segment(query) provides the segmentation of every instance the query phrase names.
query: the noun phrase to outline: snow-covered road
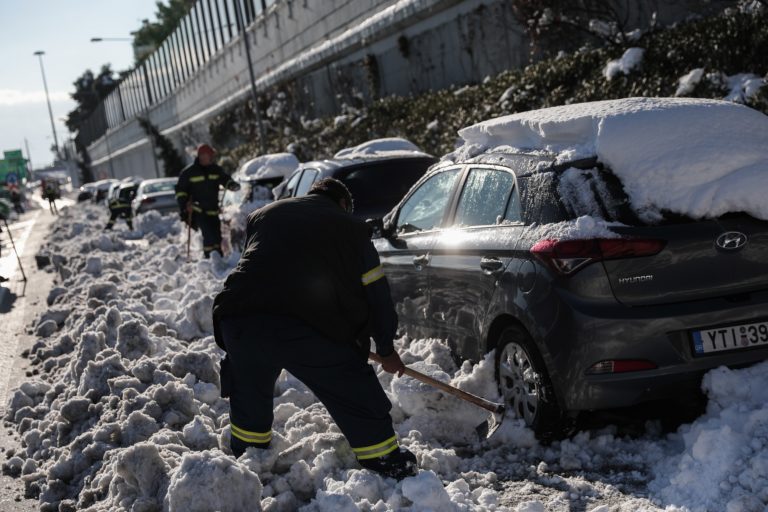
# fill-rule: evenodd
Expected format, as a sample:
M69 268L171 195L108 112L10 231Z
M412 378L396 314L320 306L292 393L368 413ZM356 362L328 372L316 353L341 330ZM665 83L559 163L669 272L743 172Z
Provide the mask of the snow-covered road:
M478 442L473 429L484 417L477 409L406 377L398 378L379 370L379 377L393 404L392 414L401 443L416 453L422 473L398 483L357 467L350 449L322 405L300 382L284 372L275 390L274 441L269 451L251 450L238 460L228 452L228 403L219 397L217 367L221 355L211 336L210 304L235 259L185 262L185 235L178 220L150 213L136 220L137 233L129 233L123 223L105 235L103 207L76 204L53 228L48 249L58 263L58 279L48 298L52 305L35 323L38 341L29 357L40 375L22 384L12 397L6 418L24 441L3 463L4 471L21 476L30 493L39 494L43 510L303 510L307 511L472 510L555 511L720 510L735 512L766 509L768 497L768 362L742 370L720 369L710 372L703 383L710 400L706 414L669 435L654 421L632 436L614 424L596 427L549 446L540 445L520 422L510 417L491 441ZM438 340L415 340L407 345L404 337L397 342L405 364L478 395L497 399L490 359L457 367L446 346ZM193 241L193 254L199 254L199 240Z

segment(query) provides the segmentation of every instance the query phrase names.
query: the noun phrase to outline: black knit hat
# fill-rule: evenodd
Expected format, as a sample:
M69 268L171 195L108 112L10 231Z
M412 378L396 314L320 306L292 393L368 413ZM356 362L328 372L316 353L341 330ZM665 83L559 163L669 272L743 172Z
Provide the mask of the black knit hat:
M323 195L330 198L335 202L340 204L342 199L346 200L348 207L348 212L351 213L353 208L353 200L350 192L344 183L334 178L327 177L315 182L311 187L308 194L316 194Z

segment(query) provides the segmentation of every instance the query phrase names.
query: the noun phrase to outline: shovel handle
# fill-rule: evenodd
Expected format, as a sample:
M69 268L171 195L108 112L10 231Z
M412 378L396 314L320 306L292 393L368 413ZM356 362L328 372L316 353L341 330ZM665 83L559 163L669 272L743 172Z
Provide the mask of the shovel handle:
M476 405L493 413L501 413L504 409L503 405L485 399L459 389L406 366L404 372L404 374L416 379L429 385L442 390L452 395ZM370 359L381 364L382 358L377 354L373 352L369 352Z

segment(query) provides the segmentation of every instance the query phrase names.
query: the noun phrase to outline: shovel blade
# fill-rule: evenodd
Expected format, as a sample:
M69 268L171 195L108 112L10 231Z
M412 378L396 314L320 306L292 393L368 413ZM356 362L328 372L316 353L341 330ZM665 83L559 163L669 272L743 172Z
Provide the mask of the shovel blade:
M476 431L480 440L489 439L498 430L502 423L504 418L504 411L503 408L498 412L492 413L488 420L482 423L475 428Z

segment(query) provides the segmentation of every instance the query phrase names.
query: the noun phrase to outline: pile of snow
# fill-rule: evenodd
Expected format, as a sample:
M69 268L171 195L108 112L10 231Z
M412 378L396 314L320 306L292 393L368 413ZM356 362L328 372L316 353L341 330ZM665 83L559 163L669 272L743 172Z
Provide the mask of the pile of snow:
M233 179L241 180L257 180L275 178L286 178L298 167L300 163L294 154L290 153L275 153L273 154L265 154L249 160L240 166L238 170L233 175Z
M633 47L626 50L620 59L609 61L603 70L603 76L609 81L616 77L619 73L628 74L641 64L645 50L642 48Z
M354 147L342 149L334 155L334 158L341 159L370 158L387 158L405 156L431 156L424 152L417 146L411 142L405 139L396 137L370 140Z
M463 144L446 159L463 160L485 152L545 152L553 154L559 163L594 156L613 171L621 181L635 210L646 220L653 221L659 218L663 209L697 218L716 217L729 212L745 212L757 218L768 220L768 204L764 199L768 168L768 116L744 106L722 101L681 98L629 98L561 106L515 114L482 122L459 131Z
M377 367L378 376L393 405L392 415L400 443L417 454L420 475L397 482L358 467L348 444L316 397L291 375L283 371L275 390L274 440L269 450L249 450L237 460L229 450L228 402L219 395L218 367L221 355L211 336L211 303L234 259L185 262L185 235L177 218L149 216L153 229L130 235L122 223L107 235L101 231L106 212L100 207L80 203L56 223L47 248L59 277L48 299L49 307L35 323L39 339L29 354L36 376L13 392L4 417L21 436L21 448L7 450L3 471L23 478L29 496L39 496L42 510L284 511L329 512L340 510L428 511L562 510L575 507L593 512L605 510L757 510L768 506L768 427L768 363L740 371L720 370L709 373L704 385L713 400L705 417L665 438L652 426L639 438L620 437L615 426L581 434L543 447L517 419L508 417L492 440L478 442L473 428L486 417L480 409L411 379L387 374ZM497 400L492 353L477 364L456 365L448 347L436 339L396 340L405 364L477 395ZM586 217L576 222L578 230L595 228ZM199 256L202 244L197 234L192 249Z

